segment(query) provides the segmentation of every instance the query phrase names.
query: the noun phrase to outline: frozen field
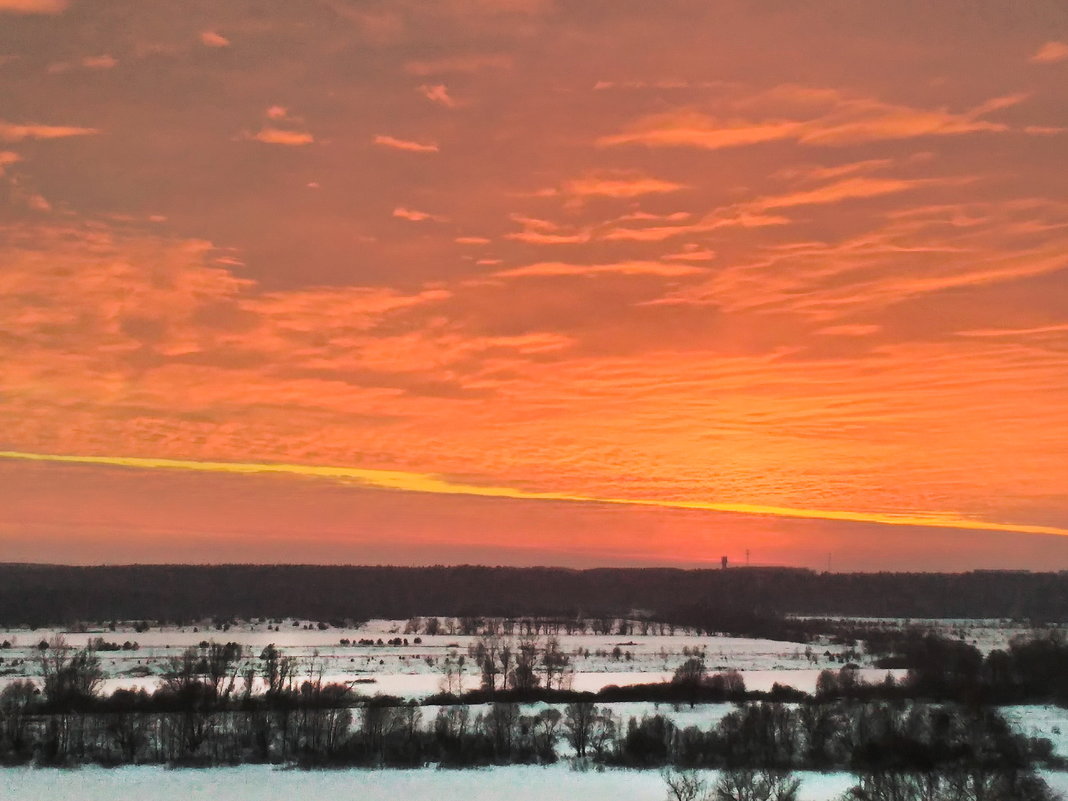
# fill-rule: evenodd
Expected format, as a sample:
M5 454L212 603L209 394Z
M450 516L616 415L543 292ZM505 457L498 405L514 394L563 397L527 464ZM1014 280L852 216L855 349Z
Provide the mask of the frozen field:
M37 676L37 645L59 634L72 646L81 647L98 637L113 643L137 642L137 650L98 652L108 678L103 688L106 693L119 687L142 687L153 690L166 663L185 649L205 641L233 641L245 645L247 658L255 659L264 646L272 643L298 660L302 674L321 669L327 681L360 681L356 689L367 694L382 693L417 699L440 691L444 658L466 657L462 689L477 688L477 669L467 653L479 637L455 633L405 634L405 621L374 620L357 628L318 628L307 621L286 620L274 631L265 623L239 624L222 631L209 626L155 627L138 633L131 626L75 632L47 629L0 630L0 643L7 641L11 646L0 651L0 684L13 679ZM680 628L673 634L561 634L557 637L573 668L572 688L592 692L606 686L669 680L675 669L693 654L701 653L710 671L740 670L750 690L769 690L775 682L811 692L821 669L839 667L847 660L862 665L865 680L880 680L887 672L871 668L862 649L824 643L803 644L750 638L701 636ZM986 649L1003 646L1021 629L996 621L944 621L939 629ZM374 645L359 645L359 640L374 640ZM881 621L889 625L901 625L903 621ZM400 636L402 644L387 644Z
M445 801L536 801L578 799L585 801L663 801L666 797L665 785L656 771L607 770L603 772L575 772L563 765L547 767L519 766L457 771L423 770L348 770L307 772L259 766L229 768L173 770L151 767L87 768L71 771L26 768L0 769L0 798L16 801L51 801L58 798L86 801L214 801L223 797L229 801L292 801L300 799L330 799L337 801L394 801L402 799ZM802 773L801 801L834 801L852 785L852 776L842 773ZM1055 790L1068 791L1068 773L1045 773L1045 778Z
M603 772L576 772L563 765L547 767L514 766L462 771L422 770L352 770L303 772L259 766L201 770L169 770L158 768L81 769L73 771L0 769L0 798L16 801L44 801L54 799L77 799L83 801L206 801L289 801L299 799L331 799L338 801L397 801L401 799L434 799L438 801L536 801L578 799L585 801L664 801L666 788L657 771L607 770ZM848 774L810 774L804 779L801 798L805 801L831 801L851 785Z

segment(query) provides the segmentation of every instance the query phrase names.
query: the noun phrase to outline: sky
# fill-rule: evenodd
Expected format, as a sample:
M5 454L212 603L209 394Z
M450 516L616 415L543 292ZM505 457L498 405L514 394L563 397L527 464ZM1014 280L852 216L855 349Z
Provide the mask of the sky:
M778 564L837 570L1068 569L1068 6L1058 0L747 0L634 2L630 0L227 0L0 0L0 561L634 565Z

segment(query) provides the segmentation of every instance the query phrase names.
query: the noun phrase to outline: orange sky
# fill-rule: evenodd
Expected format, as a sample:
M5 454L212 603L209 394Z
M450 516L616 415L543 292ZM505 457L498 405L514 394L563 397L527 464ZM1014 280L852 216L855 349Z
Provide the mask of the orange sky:
M1068 10L1062 2L667 2L510 0L259 2L0 0L0 560L78 562L195 561L483 562L529 564L702 564L731 558L839 569L1013 567L1068 569Z

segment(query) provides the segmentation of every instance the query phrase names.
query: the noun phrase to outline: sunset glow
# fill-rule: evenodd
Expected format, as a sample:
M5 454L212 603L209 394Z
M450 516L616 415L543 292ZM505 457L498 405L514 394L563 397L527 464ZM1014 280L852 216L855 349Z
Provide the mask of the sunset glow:
M614 3L535 0L152 4L130 0L0 0L0 561L276 561L704 564L751 550L757 562L847 569L1009 567L1068 569L1068 7L1056 2L986 4L967 15L954 3Z

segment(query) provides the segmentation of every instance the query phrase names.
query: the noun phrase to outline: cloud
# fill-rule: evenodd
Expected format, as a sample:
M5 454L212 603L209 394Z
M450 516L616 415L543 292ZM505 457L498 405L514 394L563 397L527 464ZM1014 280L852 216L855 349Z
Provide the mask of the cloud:
M699 261L710 261L716 258L715 251L695 245L687 245L680 251L663 256L662 258L666 260Z
M0 177L4 176L6 167L17 162L21 161L21 157L18 153L11 151L6 151L0 150Z
M510 69L512 65L512 60L510 56L501 54L489 54L485 55L461 55L432 60L418 60L410 61L405 64L405 71L412 75L426 76L444 73L468 73L475 72L485 69Z
M272 105L266 109L265 114L268 119L277 121L286 119L289 110L286 107L278 105Z
M1049 41L1044 44L1031 56L1029 60L1034 63L1046 64L1057 63L1068 60L1068 43L1057 41Z
M202 44L208 47L215 48L223 48L231 45L231 41L217 32L210 30L206 30L200 33L199 38Z
M228 473L240 475L287 474L395 491L485 497L489 498L662 508L722 512L735 514L872 523L885 525L1010 532L1068 536L1068 529L1058 527L996 522L964 517L953 513L888 513L788 507L724 501L693 501L592 496L562 492L535 492L511 487L473 484L453 480L436 474L390 470L303 464L224 462L115 456L89 456L0 451L0 459L106 466L135 469Z
M417 88L423 96L432 102L450 108L455 108L457 105L456 101L450 96L446 86L443 84L424 84Z
M767 142L796 136L802 124L795 122L772 122L765 124L752 124L722 123L712 117L693 111L681 111L649 116L640 120L623 133L599 137L596 145L604 147L632 144L639 144L651 147L689 146L712 150Z
M0 121L0 142L16 142L31 139L53 139L100 134L99 130L94 128L67 126L58 126L39 124L17 124Z
M957 332L958 336L988 338L1013 337L1024 337L1068 334L1068 323L1055 324L1036 326L1024 328L992 328L965 330Z
M35 14L60 14L69 6L69 0L0 0L0 13Z
M86 57L76 64L72 64L68 62L54 62L48 66L46 72L49 74L62 74L67 72L80 66L85 69L98 70L104 70L111 69L118 65L119 61L109 54L105 54L98 56L92 56Z
M684 235L702 234L726 228L756 228L789 224L792 220L774 211L804 206L836 204L845 201L879 197L903 192L939 183L936 179L885 179L861 177L852 177L810 188L768 195L717 209L697 220L682 221L677 224L634 227L625 225L613 227L599 234L599 238L609 241L657 242Z
M1015 200L996 203L921 206L887 213L876 226L832 242L811 241L763 247L746 262L732 263L710 275L709 281L677 290L659 302L709 304L733 313L752 312L801 315L828 325L850 324L846 318L954 289L973 289L1061 272L1068 266L1068 206L1051 201Z
M411 152L426 153L435 153L439 152L439 148L437 144L433 143L422 143L414 141L401 139L387 135L376 135L373 139L374 144L394 149Z
M870 198L907 191L938 182L931 180L878 179L868 178L849 178L811 189L763 197L742 205L747 210L762 210L786 208L809 205L833 204L848 200Z
M590 241L592 234L590 228L575 229L562 226L548 220L513 213L510 218L523 226L523 231L506 234L504 238L529 244L548 245L578 244Z
M558 262L541 262L499 271L493 274L497 278L548 277L571 276L589 277L607 275L678 277L703 273L704 269L690 265L676 264L668 264L652 261L627 261L615 263L589 265Z
M454 241L459 244L468 244L477 245L488 244L492 241L488 238L479 236L458 236Z
M662 194L675 192L687 188L685 184L650 177L635 173L617 172L611 173L593 173L581 178L565 182L561 188L564 194L580 198L598 196L627 199L649 194Z
M310 132L286 130L267 126L256 133L247 135L246 138L268 144L288 146L302 146L314 143L314 137Z
M867 336L879 332L883 327L875 324L840 324L842 325L829 326L818 329L815 333L819 335L828 336L835 336L856 337Z
M993 98L965 112L952 112L945 109L923 109L887 103L871 98L852 96L834 91L785 86L755 96L726 102L725 117L713 116L689 107L641 118L621 133L603 136L596 140L597 146L642 145L649 147L689 147L714 150L779 141L792 141L807 145L841 146L865 142L1010 130L1008 125L982 119L986 114L1018 104L1026 96L1016 95ZM775 115L764 119L745 119L741 114L764 109Z
M445 222L446 218L429 213L397 206L392 213L393 217L399 218L415 222L428 221Z
M588 232L581 232L569 234L530 230L506 234L504 238L529 244L544 245L555 245L578 244L590 241L592 235Z
M120 62L112 56L108 54L101 54L103 55L83 58L81 62L82 66L88 69L97 69L104 70L113 68Z

